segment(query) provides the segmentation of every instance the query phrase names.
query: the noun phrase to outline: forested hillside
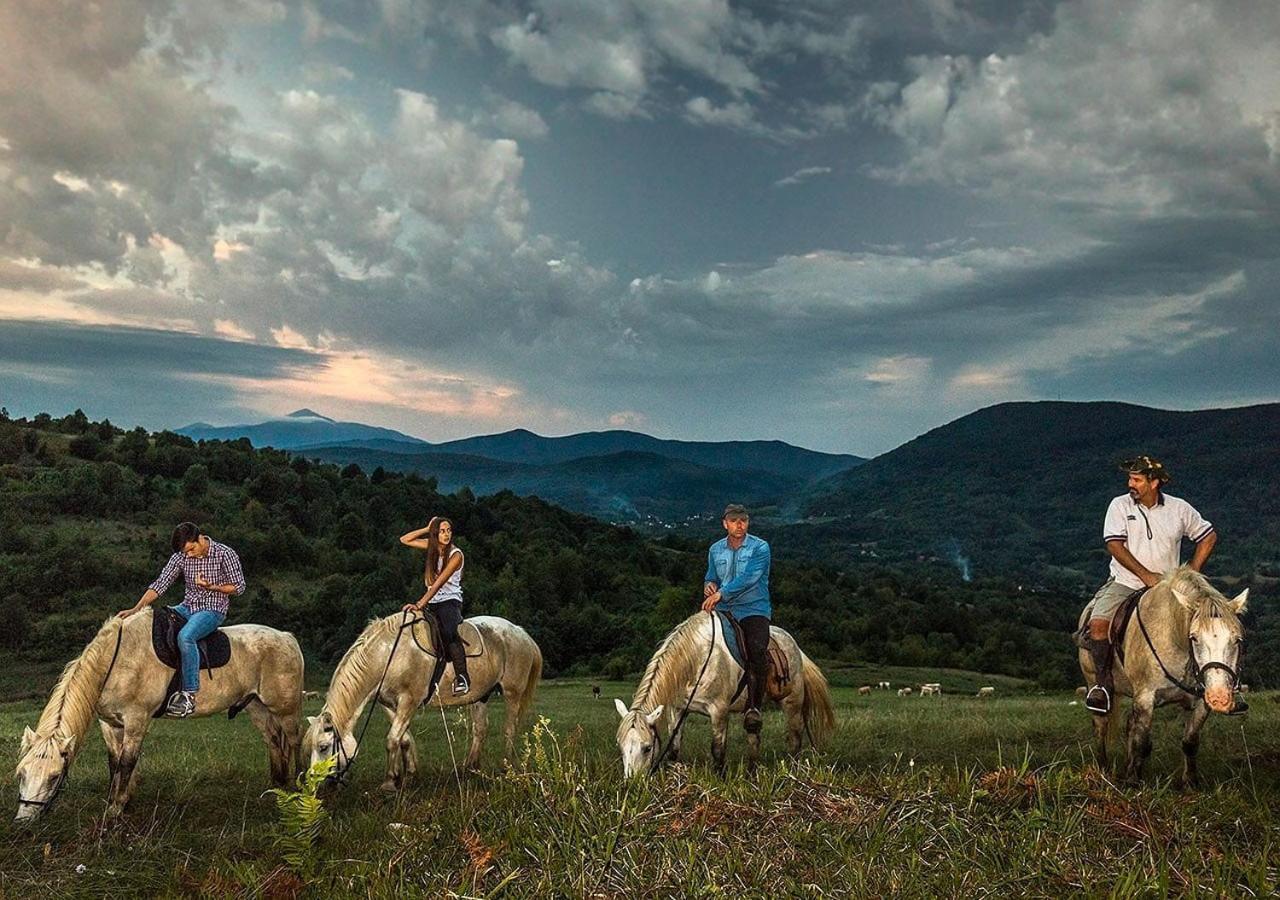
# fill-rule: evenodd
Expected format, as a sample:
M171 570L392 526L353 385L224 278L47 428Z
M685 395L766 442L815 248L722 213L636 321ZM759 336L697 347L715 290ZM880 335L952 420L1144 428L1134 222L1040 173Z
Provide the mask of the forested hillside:
M233 603L231 621L261 621L296 633L317 672L335 661L370 616L394 610L420 592L423 556L398 544L397 536L437 513L450 516L467 555L467 612L500 614L525 625L543 648L549 673L622 674L638 670L664 632L696 607L707 545L718 533L654 540L508 491L477 498L467 489L443 495L430 478L312 462L280 451L255 449L245 441L199 443L170 432L125 431L77 413L64 418L0 419L0 644L6 659L2 689L9 694L24 672L46 674L75 653L108 613L133 603L169 556L168 537L174 523L189 518L240 551L250 589ZM1066 636L1079 605L1078 586L1047 576L1038 584L984 574L965 584L949 562L911 561L888 566L870 557L832 567L783 549L775 553L773 584L777 618L815 658L961 668L1038 678L1045 685L1073 684L1073 650ZM1251 643L1249 662L1255 681L1280 670L1268 630ZM785 548L786 534L765 529L764 535ZM177 603L179 587L164 599Z

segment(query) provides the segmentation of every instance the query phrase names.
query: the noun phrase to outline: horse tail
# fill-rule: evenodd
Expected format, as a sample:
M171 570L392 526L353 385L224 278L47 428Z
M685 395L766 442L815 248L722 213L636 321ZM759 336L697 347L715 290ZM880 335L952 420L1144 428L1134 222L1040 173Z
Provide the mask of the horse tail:
M536 642L529 639L532 655L528 673L524 687L521 694L517 716L517 721L522 720L531 707L542 674L543 662L541 651Z
M815 748L819 748L833 733L835 726L835 713L827 678L816 664L801 650L801 657L804 692L802 706L802 714L810 740Z

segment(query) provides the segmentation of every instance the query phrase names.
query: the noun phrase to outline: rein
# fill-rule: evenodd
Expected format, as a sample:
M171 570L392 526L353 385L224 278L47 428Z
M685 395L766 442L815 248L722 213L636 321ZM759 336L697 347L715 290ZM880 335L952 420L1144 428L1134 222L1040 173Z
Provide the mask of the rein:
M656 756L650 767L650 773L656 771L673 746L688 715L692 702L715 649L716 640L715 623L715 612L708 610L711 626L711 637L709 643L708 653L684 708L679 716L666 744Z
M382 674L374 691L370 696L369 704L357 739L354 752L348 755L340 735L335 728L335 733L339 770L337 777L340 782L344 781L358 756L361 742L369 724L371 716L395 653L405 628L411 627L417 620L408 621L409 614L406 610L402 615L402 619Z
M1163 662L1155 648L1141 615L1141 597L1135 605L1135 614L1141 632L1147 645L1160 668L1168 680L1185 693L1195 697L1202 697L1205 691L1204 672L1214 669L1220 669L1226 672L1232 681L1233 686L1238 685L1239 677L1236 671L1223 662L1211 661L1201 666L1195 659L1194 649L1190 654L1189 666L1195 663L1195 685L1189 685L1172 674Z

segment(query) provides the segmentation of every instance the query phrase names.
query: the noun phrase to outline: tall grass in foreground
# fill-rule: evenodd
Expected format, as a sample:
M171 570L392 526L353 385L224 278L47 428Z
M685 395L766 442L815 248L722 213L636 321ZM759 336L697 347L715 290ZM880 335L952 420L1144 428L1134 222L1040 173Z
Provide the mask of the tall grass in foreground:
M1280 776L1280 715L1269 697L1256 697L1251 723L1217 719L1207 728L1201 757L1207 790L1187 796L1168 787L1178 759L1176 719L1162 716L1151 776L1141 789L1122 789L1085 762L1088 721L1065 697L1032 697L981 702L968 698L912 699L839 693L840 730L828 753L791 760L779 751L781 722L771 715L766 722L767 763L751 777L735 769L723 780L707 769L706 725L694 718L686 754L695 764L674 767L652 781L623 782L612 744L615 716L608 700L593 704L584 685L550 684L541 693L540 714L508 768L500 765L496 742L480 774L455 783L439 710L424 710L414 727L423 750L422 772L414 786L397 797L380 795L383 722L371 729L350 786L324 801L331 818L314 846L315 866L301 875L285 864L274 845L277 823L266 782L266 755L253 732L226 721L160 723L144 756L143 786L125 821L103 832L98 826L106 777L100 747L86 753L58 809L31 833L5 827L0 840L0 890L7 896L153 895L270 896L839 896L1272 895L1280 886L1280 824L1271 805ZM0 740L12 747L33 706L0 708ZM447 721L454 742L465 740L466 719L451 712ZM741 761L739 728L734 728L735 762Z

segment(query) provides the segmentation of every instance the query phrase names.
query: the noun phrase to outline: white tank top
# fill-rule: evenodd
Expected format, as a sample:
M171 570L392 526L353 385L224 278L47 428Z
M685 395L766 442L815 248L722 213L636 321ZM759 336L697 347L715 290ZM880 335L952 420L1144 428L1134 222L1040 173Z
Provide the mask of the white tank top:
M459 566L440 588L430 601L431 604L454 600L461 602L463 598L461 582L465 560L465 555ZM462 554L461 548L451 547L449 554L449 560L455 554ZM436 574L443 570L443 563Z

